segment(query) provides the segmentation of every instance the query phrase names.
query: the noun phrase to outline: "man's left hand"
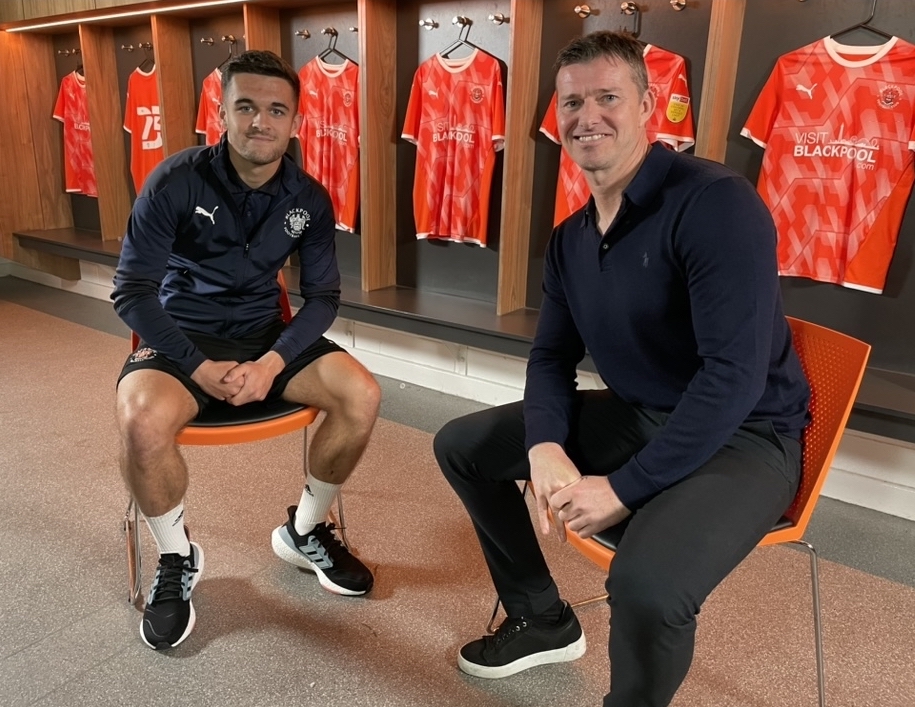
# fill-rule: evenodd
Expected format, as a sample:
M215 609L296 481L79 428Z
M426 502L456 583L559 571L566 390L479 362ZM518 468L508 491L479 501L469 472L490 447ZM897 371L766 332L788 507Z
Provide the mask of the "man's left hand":
M566 523L569 529L575 531L583 538L587 538L624 520L631 512L620 501L606 476L583 476L581 480L563 488L552 495L549 502L554 516Z
M281 356L275 352L270 351L259 359L240 364L231 370L224 379L227 383L236 380L240 377L244 381L240 391L233 396L226 398L227 403L235 406L239 406L249 402L263 400L269 391L277 374L284 368L285 364Z

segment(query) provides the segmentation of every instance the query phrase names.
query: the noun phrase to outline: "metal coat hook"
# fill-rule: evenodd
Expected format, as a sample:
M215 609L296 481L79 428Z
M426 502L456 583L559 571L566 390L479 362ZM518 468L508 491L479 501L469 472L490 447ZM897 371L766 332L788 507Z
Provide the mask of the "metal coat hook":
M452 18L452 25L459 25L460 27L458 42L466 42L473 22L469 17L459 15Z
M338 32L334 27L330 26L331 27L326 27L321 30L322 34L329 36L329 43L327 49L321 54L324 55L331 53L336 53L335 47L337 42Z
M488 16L489 21L490 21L497 25L501 25L505 23L509 22L509 17L501 13L495 13Z
M680 11L686 8L686 0L670 0L670 4L675 11Z
M637 37L639 36L641 29L641 8L633 2L623 2L621 5L621 11L623 14L635 16L634 28L631 32L632 36Z
M358 33L358 27L354 26L350 26L352 27L348 27L348 31L356 33L357 31Z
M73 48L71 49L57 50L57 55L68 56L74 55L82 53L80 48Z
M574 11L580 18L584 19L588 17L592 14L592 10L589 5L584 4L575 6Z
M422 27L428 31L436 28L440 25L436 21L430 18L426 18L424 19L420 19L418 25Z
M294 34L296 36L308 40L311 36L310 31L306 29L297 30Z
M210 46L214 45L215 41L213 37L201 37L199 41L200 41L201 44L206 44Z
M232 34L221 35L221 41L229 43L227 59L222 63L224 63L230 59L234 56L237 56L237 38Z
M151 42L146 42L144 43L139 43L136 47L147 51L151 51L153 47Z
M125 51L132 52L136 49L135 48L133 44L122 44L120 48Z

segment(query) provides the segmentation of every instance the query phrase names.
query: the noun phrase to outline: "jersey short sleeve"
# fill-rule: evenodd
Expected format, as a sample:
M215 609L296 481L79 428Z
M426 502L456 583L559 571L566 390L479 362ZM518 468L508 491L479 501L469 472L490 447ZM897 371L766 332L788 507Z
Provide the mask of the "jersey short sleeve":
M205 144L214 146L219 140L224 130L222 123L219 117L219 110L222 100L222 90L221 85L222 75L220 69L216 68L204 78L200 95L195 131L200 134L205 136Z
M359 66L348 60L341 64L329 64L316 57L301 68L299 74L301 88L299 110L304 117L298 134L303 156L303 168L326 188L330 194L335 216L336 228L351 232L355 231L360 197L359 184Z
M757 187L771 211L778 230L779 274L806 278L878 294L882 293L915 175L915 46L895 37L880 46L844 46L827 37L780 57L740 133L766 149Z
M486 245L491 183L496 154L504 146L505 120L504 96L500 65L495 58L476 48L468 57L451 61L437 54L421 64L414 75L402 137L417 145L417 155L413 194L414 214L418 239L433 238Z
M130 165L135 191L139 193L147 176L164 157L164 152L160 121L160 109L156 74L154 68L148 73L135 69L129 76L123 128L131 135L130 143L131 147Z
M74 71L67 75L62 79L52 117L63 124L63 147L65 188L67 192L96 197L98 193L94 165L85 78Z

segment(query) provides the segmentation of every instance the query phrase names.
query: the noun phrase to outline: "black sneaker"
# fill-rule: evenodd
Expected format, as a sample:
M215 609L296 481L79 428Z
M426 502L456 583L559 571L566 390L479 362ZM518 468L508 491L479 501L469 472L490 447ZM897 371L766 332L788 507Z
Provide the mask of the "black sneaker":
M503 678L535 666L575 660L585 654L586 640L576 616L566 602L558 623L549 623L523 617L505 620L494 634L471 642L461 648L458 658L458 666L464 673L483 678Z
M321 586L331 592L342 595L354 596L366 594L373 587L373 576L370 570L339 541L334 532L336 525L323 522L318 524L305 536L297 534L294 523L297 506L291 506L287 509L289 521L272 532L272 547L276 555L290 563L315 573Z
M192 590L199 580L204 564L204 558L202 550L198 544L190 542L191 555L186 557L173 553L160 555L156 574L149 594L140 628L141 638L147 645L156 650L168 649L178 645L188 637L195 624L195 613L191 599Z

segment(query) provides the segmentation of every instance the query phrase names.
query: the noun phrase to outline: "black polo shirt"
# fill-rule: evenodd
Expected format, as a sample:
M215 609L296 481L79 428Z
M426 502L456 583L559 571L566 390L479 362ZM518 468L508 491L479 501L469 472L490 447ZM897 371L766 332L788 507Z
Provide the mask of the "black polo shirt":
M769 420L778 433L799 439L807 418L808 386L792 345L781 302L776 259L776 233L770 214L751 183L720 164L675 152L655 143L624 194L620 212L605 234L597 230L594 199L555 229L546 252L543 305L529 361L524 401L527 448L546 440L564 445L568 436L576 366L588 350L603 381L626 401L671 415L663 430L609 479L620 500L632 510L706 462L745 421Z

